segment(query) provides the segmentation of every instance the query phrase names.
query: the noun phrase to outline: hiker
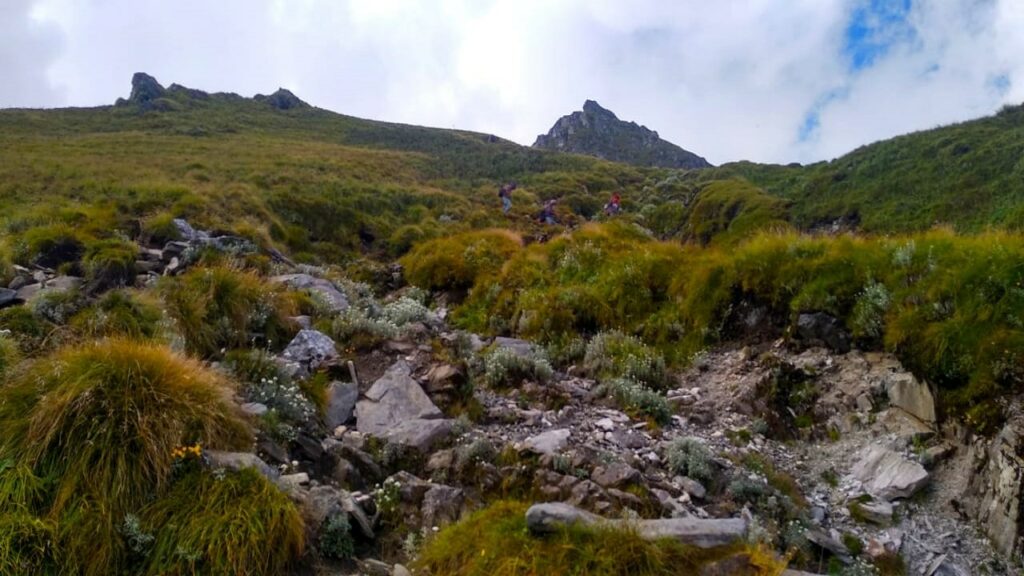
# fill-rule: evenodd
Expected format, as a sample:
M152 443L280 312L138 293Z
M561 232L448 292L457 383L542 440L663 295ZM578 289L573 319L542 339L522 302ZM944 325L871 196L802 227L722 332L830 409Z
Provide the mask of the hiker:
M518 185L514 182L513 182L502 185L499 189L498 195L502 202L502 209L504 214L507 214L510 210L512 206L512 201L511 199L512 191L516 189Z
M609 202L605 205L604 209L605 215L611 216L619 214L621 210L621 197L619 193L615 192L612 196Z
M552 225L553 224L557 224L558 222L555 212L556 199L551 199L544 204L538 218L541 223Z

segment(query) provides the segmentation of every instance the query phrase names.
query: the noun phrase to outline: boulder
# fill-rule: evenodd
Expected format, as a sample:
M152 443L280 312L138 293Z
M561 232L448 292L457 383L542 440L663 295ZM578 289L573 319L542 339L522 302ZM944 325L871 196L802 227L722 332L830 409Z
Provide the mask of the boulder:
M424 495L421 510L422 526L427 527L440 527L458 520L464 501L464 497L462 489L436 484L430 487Z
M7 288L0 288L0 309L24 303L24 300L20 299L16 290L12 290Z
M706 488L699 481L686 477L677 477L676 481L684 491L692 497L698 499L704 499L707 493Z
M560 453L567 447L571 432L567 429L558 429L545 432L529 438L524 441L522 446L522 450L529 451L541 455L554 455Z
M797 333L800 338L810 344L822 344L837 352L844 353L851 350L851 338L843 325L837 318L822 312L812 312L810 313L802 313L798 316L797 325Z
M356 405L356 424L358 431L420 450L426 450L450 434L452 422L444 419L441 412L412 377L408 364L400 360L393 365L373 385Z
M314 277L304 273L298 273L272 277L271 281L284 284L290 288L297 290L304 290L314 295L333 313L337 313L347 310L350 306L347 296L328 280Z
M352 419L359 394L357 384L334 381L327 388L327 404L325 416L325 424L328 430L333 430L338 426L345 424Z
M921 382L909 374L905 373L898 378L893 378L888 384L887 392L891 405L899 408L929 425L933 425L936 421L936 413L934 399L931 391L927 384Z
M747 533L747 521L741 518L731 519L700 519L691 517L649 520L611 520L585 511L565 503L554 503L536 504L530 507L525 515L528 529L537 534L551 533L563 527L578 524L592 526L604 526L633 529L642 537L649 540L669 538L688 545L704 548L711 548L731 544L745 538Z
M300 330L282 353L282 357L287 361L294 362L300 367L299 376L303 377L311 374L321 367L339 358L334 341L326 335L316 330Z
M863 451L859 460L852 468L851 475L862 483L866 491L876 497L889 501L899 498L908 498L928 483L930 475L920 464L907 459L898 453L881 446L870 446Z
M893 505L885 501L871 501L873 502L862 503L858 505L859 512L865 520L880 525L888 525L892 521L894 510Z

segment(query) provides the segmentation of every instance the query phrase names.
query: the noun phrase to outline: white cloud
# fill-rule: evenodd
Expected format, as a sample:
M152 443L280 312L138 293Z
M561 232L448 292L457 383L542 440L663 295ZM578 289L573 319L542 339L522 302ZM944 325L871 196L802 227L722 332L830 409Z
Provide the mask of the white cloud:
M1018 0L916 0L909 19L917 32L915 44L896 46L870 68L852 74L843 55L844 29L853 10L867 0L737 0L711 3L694 0L359 0L180 0L171 4L147 0L36 0L7 0L0 32L0 76L17 80L0 87L0 105L101 105L127 93L129 78L134 71L148 71L164 82L249 95L285 86L315 105L357 116L494 133L528 145L562 115L579 108L587 97L597 100L623 118L645 124L667 138L718 163L740 159L781 162L830 158L864 143L900 133L991 113L1003 103L1024 101L1024 5ZM817 105L821 125L803 142L801 128Z

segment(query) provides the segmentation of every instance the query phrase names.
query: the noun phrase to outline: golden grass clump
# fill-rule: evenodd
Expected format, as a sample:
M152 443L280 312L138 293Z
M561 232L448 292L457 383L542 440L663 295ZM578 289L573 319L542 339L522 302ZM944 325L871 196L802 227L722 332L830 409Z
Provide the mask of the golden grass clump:
M153 530L154 541L147 555L145 574L157 576L195 574L243 574L254 576L284 574L286 566L301 556L305 541L304 525L297 507L285 494L255 470L246 469L219 477L207 471L194 472L177 481L166 495L145 508L142 514L144 524Z
M178 446L198 443L207 446L239 448L251 441L248 427L231 399L229 382L197 362L162 346L119 338L63 349L28 366L0 390L0 460L7 459L46 480L45 498L38 508L39 516L56 521L58 548L71 573L109 574L125 556L124 540L118 532L126 514L134 513L166 487L173 462L173 450Z
M258 274L225 266L196 267L179 277L168 278L161 286L167 313L176 322L189 352L205 357L217 356L221 350L245 347L257 340L275 346L285 345L297 330L290 318L298 313L298 299L294 294L261 278Z

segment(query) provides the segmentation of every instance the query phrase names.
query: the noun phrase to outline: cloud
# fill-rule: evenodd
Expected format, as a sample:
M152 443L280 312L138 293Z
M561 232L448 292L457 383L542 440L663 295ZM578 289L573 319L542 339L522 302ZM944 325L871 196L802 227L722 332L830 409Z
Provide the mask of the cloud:
M40 22L32 15L32 2L28 0L5 0L0 6L0 105L11 107L42 107L58 105L65 100L60 88L50 83L47 76L47 69L59 53L62 40L55 27Z
M285 86L313 104L355 116L492 133L528 144L561 116L579 108L588 97L717 163L741 159L781 162L829 159L872 140L991 113L1004 103L1024 101L1024 4L1016 0L740 0L712 3L693 0L349 0L180 0L170 4L146 0L35 0L15 0L0 11L15 28L0 38L0 75L23 79L0 89L0 105L104 104L126 94L131 73L145 70L164 82L249 95Z

